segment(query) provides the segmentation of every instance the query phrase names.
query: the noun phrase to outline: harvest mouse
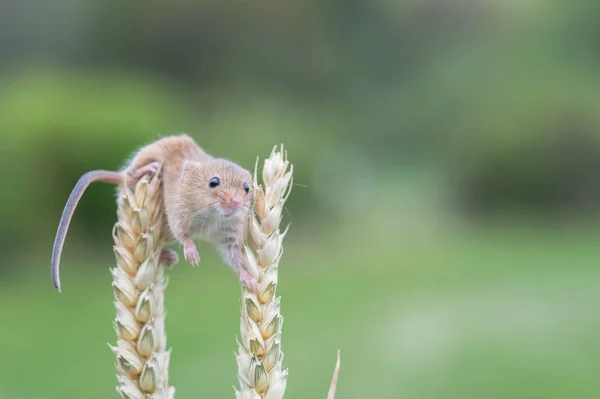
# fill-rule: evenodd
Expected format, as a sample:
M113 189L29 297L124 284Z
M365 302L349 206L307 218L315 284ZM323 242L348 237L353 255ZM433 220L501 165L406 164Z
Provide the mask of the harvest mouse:
M193 265L198 265L201 259L193 239L200 239L211 242L216 246L223 258L237 273L242 283L252 290L257 289L257 282L247 271L244 266L243 243L246 237L252 200L251 183L251 173L231 161L212 157L202 150L192 138L185 134L163 138L140 149L121 172L99 170L86 173L79 179L66 204L60 220L53 248L51 267L52 276L55 287L60 291L59 265L61 253L69 225L76 207L85 190L92 182L99 181L123 185L133 188L138 180L145 175L162 174L165 224L165 238L167 242L178 241L183 245L185 259ZM177 262L177 254L169 248L163 248L160 261L170 266Z

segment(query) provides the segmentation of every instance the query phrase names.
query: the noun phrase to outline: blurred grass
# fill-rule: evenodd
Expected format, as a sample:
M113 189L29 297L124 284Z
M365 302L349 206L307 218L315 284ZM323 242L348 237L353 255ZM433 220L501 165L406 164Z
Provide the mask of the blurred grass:
M383 232L371 237L378 246L360 247L361 232L351 238L323 233L300 244L289 238L280 271L280 291L284 319L284 363L291 369L287 398L325 397L338 346L342 351L342 370L338 393L340 398L376 397L381 398L592 398L599 388L600 320L595 312L600 301L600 273L594 260L599 258L598 231L577 229L558 231L538 230L533 241L530 229L512 227L503 229L456 230L454 234L392 236ZM51 282L29 277L31 273L42 273L48 266L42 262L31 266L0 290L0 307L4 316L0 333L0 397L21 398L103 397L114 396L113 355L105 344L115 341L110 322L114 316L108 269L112 261L109 247L98 262L65 260L63 295L54 294ZM236 374L233 353L238 326L238 288L234 277L205 245L200 270L181 265L172 270L167 295L167 328L169 345L173 347L170 375L179 397L231 397ZM365 234L374 234L367 226Z

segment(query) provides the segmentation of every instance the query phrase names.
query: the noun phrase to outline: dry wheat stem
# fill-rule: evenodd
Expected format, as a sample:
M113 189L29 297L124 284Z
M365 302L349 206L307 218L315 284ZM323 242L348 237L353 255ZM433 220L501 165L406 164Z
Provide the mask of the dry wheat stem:
M334 399L337 387L337 384L339 376L340 364L340 350L338 350L337 355L337 359L334 371L334 374L331 382L330 387L328 394L327 399Z
M280 313L280 298L276 296L278 277L278 266L283 250L282 241L286 233L279 230L283 206L291 190L293 169L287 160L287 156L282 147L278 150L275 146L269 158L264 161L262 177L264 188L257 183L257 167L254 173L254 211L250 221L250 236L253 249L245 247L249 272L258 280L258 290L253 293L242 287L240 335L237 356L239 389L235 389L236 399L281 399L284 395L288 372L282 368L281 333L283 318Z
M161 251L164 243L161 237L163 214L161 187L161 181L157 174L151 179L144 177L136 185L133 191L126 187L121 187L118 202L118 222L115 226L113 234L117 264L112 270L116 312L115 327L117 334L117 346L110 346L116 356L118 385L116 389L124 399L173 399L175 389L168 386L168 369L170 353L166 348L164 297L165 284L162 267L159 260Z

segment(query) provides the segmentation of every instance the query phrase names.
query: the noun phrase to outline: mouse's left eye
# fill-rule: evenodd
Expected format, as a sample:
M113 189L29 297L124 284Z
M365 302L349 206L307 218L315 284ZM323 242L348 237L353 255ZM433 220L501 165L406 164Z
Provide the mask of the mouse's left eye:
M244 189L247 194L249 193L249 187L247 183L244 183L243 186Z
M218 177L214 177L210 179L209 183L209 187L212 188L218 187L220 184L220 179Z

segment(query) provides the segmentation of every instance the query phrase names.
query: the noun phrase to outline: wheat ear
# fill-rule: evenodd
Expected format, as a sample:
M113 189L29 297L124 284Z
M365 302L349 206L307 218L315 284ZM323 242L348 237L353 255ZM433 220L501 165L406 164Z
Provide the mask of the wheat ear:
M280 313L280 298L276 296L278 277L278 264L283 251L282 241L287 231L282 233L279 228L283 206L291 190L293 167L289 163L282 146L278 152L275 146L269 158L264 161L262 177L264 189L257 183L257 166L254 172L254 211L250 221L250 236L253 249L245 247L249 272L258 280L258 290L254 293L249 292L246 288L242 287L241 314L241 337L238 343L238 351L237 355L239 390L235 389L236 399L280 399L284 396L288 371L282 369L281 334L283 319Z
M113 233L117 266L112 270L116 312L115 327L117 334L117 346L110 346L116 356L116 360L118 385L116 389L124 399L173 399L175 389L168 386L168 366L171 352L166 349L164 298L165 282L160 257L164 242L161 237L163 214L161 187L161 181L157 174L151 179L144 177L136 185L133 192L125 186L120 188L118 203L118 222L115 226Z

